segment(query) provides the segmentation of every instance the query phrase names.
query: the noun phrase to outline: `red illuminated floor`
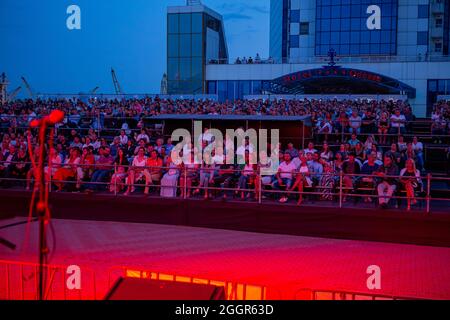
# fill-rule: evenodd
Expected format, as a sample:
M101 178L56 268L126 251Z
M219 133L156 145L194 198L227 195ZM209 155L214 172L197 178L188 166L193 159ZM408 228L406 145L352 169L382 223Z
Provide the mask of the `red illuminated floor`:
M280 298L293 298L283 292L306 288L351 291L437 299L450 298L450 248L444 248L357 241L335 240L294 236L274 235L184 227L126 223L54 220L57 239L56 243L57 249L51 262L56 264L88 266L99 272L113 266L128 266L175 274L261 285L276 289ZM23 245L25 225L0 230L0 236L19 245L14 253L0 245L0 260L37 262L37 223L31 223L30 244L27 248ZM377 265L381 267L382 276L381 281L382 289L374 292L367 289L366 282L368 276L365 271L369 265ZM1 221L0 226L24 220L16 219Z

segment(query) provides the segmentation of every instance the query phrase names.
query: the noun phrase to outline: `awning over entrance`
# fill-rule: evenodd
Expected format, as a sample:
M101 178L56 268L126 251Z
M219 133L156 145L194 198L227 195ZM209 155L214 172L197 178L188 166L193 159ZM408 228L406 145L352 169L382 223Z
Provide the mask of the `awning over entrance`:
M286 75L271 81L265 90L273 94L393 94L400 95L405 94L410 98L415 98L416 94L416 89L404 83L390 77L367 71L336 66L325 66L321 68L305 70Z

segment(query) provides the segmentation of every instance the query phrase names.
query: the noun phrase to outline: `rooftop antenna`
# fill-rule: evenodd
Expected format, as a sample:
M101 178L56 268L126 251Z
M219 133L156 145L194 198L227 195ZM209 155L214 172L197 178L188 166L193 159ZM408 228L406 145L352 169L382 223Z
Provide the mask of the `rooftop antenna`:
M165 73L164 72L163 77L161 81L161 86L160 93L163 95L167 95L168 89L168 83L167 74Z

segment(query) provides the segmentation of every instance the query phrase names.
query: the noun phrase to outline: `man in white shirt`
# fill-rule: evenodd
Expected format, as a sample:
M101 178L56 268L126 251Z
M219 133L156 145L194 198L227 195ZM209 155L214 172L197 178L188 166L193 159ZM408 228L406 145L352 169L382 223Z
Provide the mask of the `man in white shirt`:
M399 112L401 111L397 109L391 117L390 120L391 125L390 128L389 133L392 134L402 134L402 135L406 133L405 127L406 121L406 119L404 115Z
M359 134L361 129L362 122L362 118L358 115L357 111L353 111L351 116L349 118L349 132L352 133Z
M291 161L291 155L288 153L284 153L284 160L279 166L278 171L275 177L276 179L273 184L273 188L279 191L281 186L285 186L286 190L291 188L292 183L294 178L294 174L296 169L296 165ZM288 197L284 195L278 200L283 203L287 202Z

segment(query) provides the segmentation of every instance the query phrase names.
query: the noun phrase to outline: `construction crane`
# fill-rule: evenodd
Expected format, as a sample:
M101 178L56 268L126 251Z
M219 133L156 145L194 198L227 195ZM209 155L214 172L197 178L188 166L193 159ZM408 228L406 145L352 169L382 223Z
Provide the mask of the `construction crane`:
M96 93L100 87L96 86L98 87L96 87L90 91L91 96L92 95Z
M24 84L30 96L30 98L33 98L34 96L34 94L31 88L31 87L27 81L24 77L21 77L22 81Z
M21 90L23 88L20 86L14 90L10 93L9 93L7 97L7 101L11 101L15 99L15 98Z
M123 94L122 93L121 87L116 76L114 69L111 69L111 73L114 86L116 94L119 95Z
M7 88L9 84L9 81L8 81L5 73L3 72L0 77L0 103L4 104L7 100Z

